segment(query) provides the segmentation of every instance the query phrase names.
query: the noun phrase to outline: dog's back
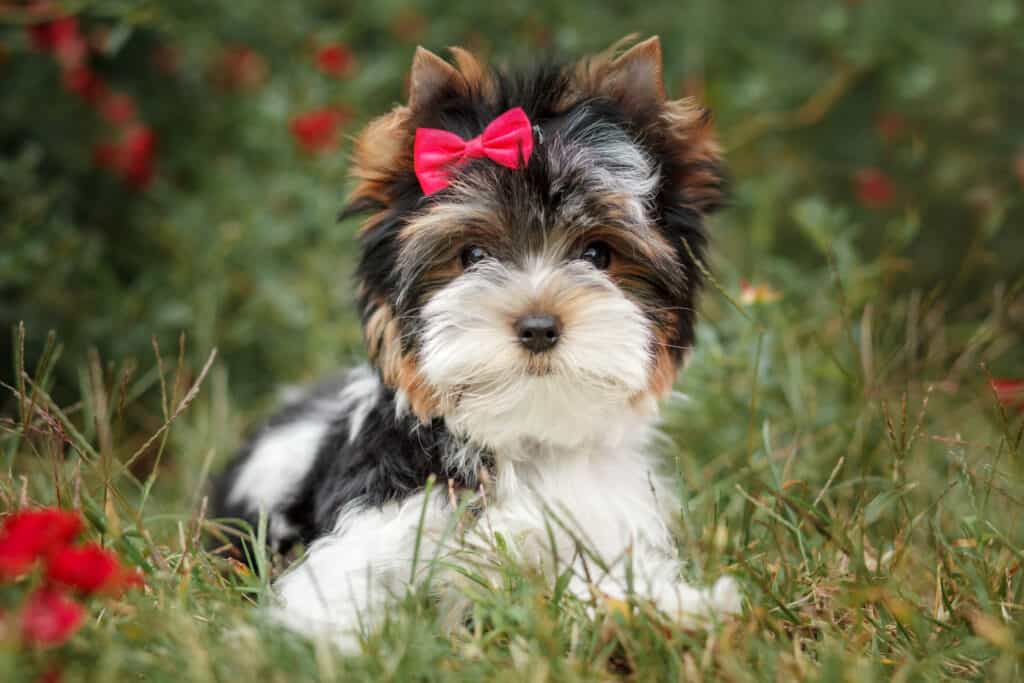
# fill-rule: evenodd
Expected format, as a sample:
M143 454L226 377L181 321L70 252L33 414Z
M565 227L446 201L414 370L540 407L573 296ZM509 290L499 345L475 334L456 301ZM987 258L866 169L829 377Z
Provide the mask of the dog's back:
M440 422L423 425L396 398L395 391L383 385L374 369L364 364L312 386L287 399L276 413L252 433L226 470L215 480L212 515L219 518L245 521L251 532L257 529L261 512L267 516L267 543L275 551L284 554L297 542L306 544L332 530L344 509L354 506L376 507L401 499L421 488L432 474L446 485L450 479L460 487L474 489L479 485L474 473L461 473L444 455L459 447ZM251 553L245 551L245 533L230 536L242 559L251 559Z

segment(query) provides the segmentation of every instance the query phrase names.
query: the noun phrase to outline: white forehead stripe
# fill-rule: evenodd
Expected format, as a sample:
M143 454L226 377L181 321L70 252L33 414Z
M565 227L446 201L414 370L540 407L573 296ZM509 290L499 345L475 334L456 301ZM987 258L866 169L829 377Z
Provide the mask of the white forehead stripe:
M554 157L564 173L572 169L581 169L587 177L602 189L636 198L628 208L637 222L647 222L647 209L659 184L659 171L652 157L632 140L625 131L610 122L599 120L587 120L588 110L582 108L572 114L563 132L552 141Z

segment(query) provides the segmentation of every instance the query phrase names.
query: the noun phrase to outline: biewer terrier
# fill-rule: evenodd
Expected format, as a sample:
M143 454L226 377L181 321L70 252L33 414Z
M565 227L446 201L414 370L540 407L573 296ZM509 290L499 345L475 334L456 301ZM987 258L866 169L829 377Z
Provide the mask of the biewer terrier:
M694 305L702 279L699 261L705 246L704 217L719 206L723 193L722 165L708 112L689 99L667 100L663 86L660 42L654 38L570 64L548 64L523 71L490 70L464 49L451 48L455 66L420 47L411 65L409 102L372 121L355 143L353 167L357 183L345 212L369 214L361 230L356 294L370 363L300 393L253 435L215 486L214 507L218 517L246 519L252 526L265 514L268 544L278 552L302 542L306 557L275 582L277 618L304 633L327 634L345 647L358 644L357 628L373 624L388 597L431 575L431 591L458 606L465 573L450 568L490 555L492 568L509 555L549 577L571 574L567 590L592 606L603 597L646 601L686 626L702 625L741 609L736 581L726 576L707 589L684 584L670 527L680 504L653 447L658 400L668 395L694 341Z

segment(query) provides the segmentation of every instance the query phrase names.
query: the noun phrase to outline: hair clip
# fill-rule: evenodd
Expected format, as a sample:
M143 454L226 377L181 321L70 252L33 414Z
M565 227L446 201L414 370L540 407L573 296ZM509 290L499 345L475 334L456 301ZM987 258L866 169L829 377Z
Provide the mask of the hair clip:
M430 128L417 128L414 140L414 169L425 196L449 186L451 168L472 159L485 157L498 164L515 170L528 163L533 147L531 132L534 128L522 108L517 107L507 111L492 121L479 136L466 141L450 131Z

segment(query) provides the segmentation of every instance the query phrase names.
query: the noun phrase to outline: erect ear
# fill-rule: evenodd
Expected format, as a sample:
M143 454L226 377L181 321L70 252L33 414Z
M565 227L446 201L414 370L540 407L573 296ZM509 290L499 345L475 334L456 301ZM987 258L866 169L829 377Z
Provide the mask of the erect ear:
M494 83L480 59L466 49L453 45L449 50L452 55L469 92L478 92L486 98L491 99L494 93Z
M723 203L726 187L721 150L716 139L711 113L694 99L689 97L664 103L661 115L662 130L676 163L670 182L679 189L684 203L706 214L718 209Z
M641 109L660 104L665 101L665 93L662 71L662 55L659 37L654 36L634 46L608 63L602 81L602 89L629 108Z
M433 53L420 46L416 50L413 60L410 74L408 106L413 109L417 109L427 106L445 91L465 92L465 81L455 68Z
M412 158L413 134L409 125L411 110L405 106L397 106L390 112L372 120L357 137L353 146L349 173L357 182L348 199L347 205L341 214L342 218L386 207L392 200L395 177L412 171ZM370 228L368 223L363 230Z

